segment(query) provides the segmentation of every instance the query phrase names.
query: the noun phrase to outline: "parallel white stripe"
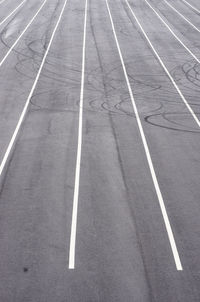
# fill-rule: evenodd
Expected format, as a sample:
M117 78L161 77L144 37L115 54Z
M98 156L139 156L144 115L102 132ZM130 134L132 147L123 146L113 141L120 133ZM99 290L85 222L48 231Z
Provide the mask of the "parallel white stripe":
M39 79L41 72L47 56L53 40L55 34L59 24L64 11L65 5L66 7L67 0L65 0L65 1L60 14L58 20L54 29L50 40L39 69L37 75L35 79L31 90L28 96L28 98L26 102L14 132L8 146L5 154L1 163L0 168L0 177L6 164L14 144L17 136L21 127L23 121L28 107L34 91Z
M170 7L182 18L189 24L197 31L200 33L200 30L191 22L182 14L174 7L166 0L164 0L169 7Z
M27 1L28 0L23 0L9 15L0 22L0 27L4 22L5 24L5 21L15 13L23 4L23 3Z
M200 10L199 10L195 7L189 3L185 0L180 0L182 1L192 8L194 10L199 14L200 14Z
M179 42L190 54L199 64L200 62L200 61L190 49L183 43L173 31L170 27L163 19L158 13L151 5L147 0L144 0L147 4L154 12L161 21L168 29L171 33Z
M189 104L176 83L165 65L161 58L155 49L147 34L145 32L141 24L133 11L132 7L130 5L127 0L125 0L130 10L138 25L142 32L149 44L154 53L158 60L161 65L169 78L180 96L182 100L188 109L198 126L199 128L200 126L200 121Z
M112 17L108 3L108 0L105 0L107 5L108 12L109 14L113 32L115 39L118 51L122 66L127 85L130 97L135 114L139 130L143 144L146 155L147 160L150 170L153 182L158 199L163 217L166 229L171 247L175 262L177 270L183 270L182 266L177 248L172 230L164 202L160 189L155 171L151 157L149 149L140 118L131 87L126 69L124 61L119 44L114 25Z
M69 256L69 269L75 269L75 251L76 243L77 223L78 205L79 197L80 175L81 156L82 146L82 135L83 113L83 102L84 92L85 74L85 70L86 40L87 18L87 13L88 1L86 0L85 3L85 8L84 29L83 38L82 59L82 66L81 87L80 95L79 114L79 119L78 138L77 155L76 162L75 183L74 189L73 204L72 216L71 229L70 243Z
M0 62L0 68L4 62L12 51L13 49L17 44L22 37L33 22L43 7L47 1L48 0L45 0L40 7L34 16L31 20L27 25L20 35L16 40L13 45L12 45L7 53L4 57Z
M5 2L5 0L1 0L3 1L0 1L0 5L1 4L4 2Z

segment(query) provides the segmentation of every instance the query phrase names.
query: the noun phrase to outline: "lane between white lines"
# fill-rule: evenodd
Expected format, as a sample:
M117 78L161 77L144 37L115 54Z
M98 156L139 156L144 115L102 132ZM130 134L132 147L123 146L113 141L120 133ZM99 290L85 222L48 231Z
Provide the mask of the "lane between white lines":
M108 0L105 0L110 18L111 23L113 32L117 47L123 70L127 85L130 97L135 115L139 130L143 144L147 160L152 178L155 189L160 206L164 221L169 240L174 258L177 270L181 271L182 270L183 270L176 244L170 223L166 209L162 194L160 189L155 171L151 157L149 149L140 118L136 104L134 98L131 86L129 80L123 57L121 51L116 32L108 2Z
M4 23L5 23L7 19L13 15L23 4L24 3L28 0L23 0L10 14L1 21L0 22L0 26Z
M197 31L200 33L200 30L191 22L182 14L174 7L166 0L164 0L166 4L170 7L182 18L189 24Z
M76 161L75 182L74 188L73 205L72 215L71 228L70 242L69 255L69 261L68 268L71 269L75 269L75 249L76 243L77 223L78 205L79 197L80 175L81 158L82 144L82 135L83 113L83 105L84 89L85 75L85 71L86 41L87 17L87 13L88 1L86 0L85 3L85 8L84 27L83 38L82 59L82 65L81 86L80 94L79 113L78 138L77 155Z
M33 22L43 7L47 1L48 0L44 0L44 1L36 13L31 20L27 25L25 28L13 44L10 48L9 50L4 57L0 62L0 68L2 65L5 61L9 55L12 51L13 49L17 44L22 37Z
M199 10L195 7L189 3L185 0L180 0L182 1L192 8L194 10L199 14L200 14L200 10Z
M147 0L144 0L147 4L154 12L160 20L168 29L171 33L179 42L190 54L199 64L200 62L200 61L190 49L183 43L173 31L170 27L163 19L158 13L151 5Z
M6 152L0 165L0 177L6 164L12 149L15 142L23 121L26 113L32 96L39 79L41 72L47 56L50 48L57 29L62 17L67 1L68 0L65 0L65 1L60 14L58 20L54 29L47 48L46 50L39 69L37 75L35 79L31 90L29 94L26 102L24 107L17 124L14 132L8 146L6 150Z

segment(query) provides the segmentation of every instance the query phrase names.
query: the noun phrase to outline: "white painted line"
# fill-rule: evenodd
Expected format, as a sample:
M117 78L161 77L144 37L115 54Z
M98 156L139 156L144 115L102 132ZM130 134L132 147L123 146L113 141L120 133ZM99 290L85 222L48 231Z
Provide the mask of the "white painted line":
M15 13L23 4L23 3L27 1L28 0L23 0L9 15L0 22L0 27L4 22L5 24L5 21Z
M189 3L185 0L180 0L182 1L192 8L194 10L199 14L200 14L200 10L199 10L195 7Z
M177 270L183 270L179 255L175 241L171 226L169 220L165 205L162 194L160 189L155 171L151 157L149 149L140 118L131 87L126 69L124 61L119 44L114 25L112 17L108 3L108 0L105 0L107 5L108 12L109 14L113 32L115 39L119 55L123 69L124 74L126 81L130 97L135 114L137 123L143 144L146 155L147 160L150 170L153 182L158 199L163 217L166 229L171 247L175 262Z
M145 32L141 24L133 11L133 10L128 1L126 0L125 0L130 10L138 25L142 32L149 44L154 53L158 60L161 65L169 78L180 96L182 100L188 109L198 126L199 128L200 126L200 121L196 115L195 114L193 110L182 93L180 89L172 77L170 73L159 55L155 49L147 34Z
M189 24L197 31L200 33L200 30L192 23L183 15L174 7L166 0L164 0L169 7L170 7L182 18Z
M6 164L12 149L15 142L17 136L21 127L23 121L32 96L39 79L41 72L47 56L53 40L55 34L59 24L64 11L65 5L66 7L67 0L65 0L65 2L62 9L55 27L53 31L52 35L42 61L36 77L34 81L33 85L26 102L14 132L8 146L5 154L1 163L0 168L0 177Z
M200 62L200 61L190 49L182 42L169 26L158 13L151 5L147 0L144 0L147 4L154 12L161 21L168 29L171 33L179 42L190 54L199 64Z
M88 2L89 1L85 0L85 7L84 28L83 38L82 59L82 66L81 87L80 95L79 114L78 139L77 154L76 162L75 181L74 191L73 202L72 218L71 227L70 243L69 254L69 269L75 269L75 253L77 226L77 221L78 205L79 197L80 175L81 156L82 146L82 135L83 113L83 102L84 92L85 74L85 70L86 40L87 18L87 12Z
M22 37L33 22L43 7L47 1L48 0L44 0L44 1L36 13L31 20L27 25L20 35L16 40L12 46L11 46L9 50L4 57L0 62L0 68L2 65L5 61L9 55L12 51L13 49Z
M1 0L0 3L1 5L4 1L5 3L5 0Z

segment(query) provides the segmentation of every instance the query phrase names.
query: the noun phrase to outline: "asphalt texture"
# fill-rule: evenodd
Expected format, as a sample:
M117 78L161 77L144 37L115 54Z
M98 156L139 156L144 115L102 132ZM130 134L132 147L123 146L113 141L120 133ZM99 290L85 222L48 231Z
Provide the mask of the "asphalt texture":
M130 0L128 6L126 0L87 0L87 18L85 19L85 0L68 0L65 7L29 102L28 107L0 176L0 302L200 302L200 129L148 42L131 12L130 6L156 51L198 119L200 119L200 50L200 33L178 14L163 0L147 0L180 40L178 41L145 0ZM28 97L32 88L65 2L64 0L47 0L26 31L0 66L0 162L2 162ZM43 3L39 0L30 0L24 2L0 27L0 63ZM182 266L182 271L177 269L155 187L131 99L111 22L107 4L109 6L119 45L158 181ZM80 98L81 82L83 86L83 97L81 155L74 269L69 269L69 257L77 151L80 121ZM198 1L168 0L171 5L200 30L200 7ZM20 4L20 0L0 0L0 22ZM85 60L83 55L84 33L84 20L86 20L85 41Z

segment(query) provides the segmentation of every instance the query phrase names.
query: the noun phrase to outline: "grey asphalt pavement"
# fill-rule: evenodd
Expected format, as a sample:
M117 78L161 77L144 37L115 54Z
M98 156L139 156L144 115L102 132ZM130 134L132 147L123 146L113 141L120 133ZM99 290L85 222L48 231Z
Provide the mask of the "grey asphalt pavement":
M200 113L200 4L194 0L130 0L127 5L127 0L46 0L26 0L0 27L0 278L0 302L200 302L200 129L198 125ZM20 4L22 0L0 0L0 23ZM169 221L168 228L153 174L154 169ZM132 103L130 89L132 92L148 147L145 149L137 114ZM70 247L74 248L75 266L69 270L69 260ZM170 227L178 254L176 258L169 232ZM17 127L27 99L28 105L21 124ZM77 210L74 213L76 188L78 188ZM190 24L166 3L171 5L188 20ZM75 222L75 245L71 242ZM182 270L177 267L177 257L181 260ZM81 156L79 165L76 158L79 151ZM80 106L82 88L83 106ZM149 167L149 159L153 167Z

